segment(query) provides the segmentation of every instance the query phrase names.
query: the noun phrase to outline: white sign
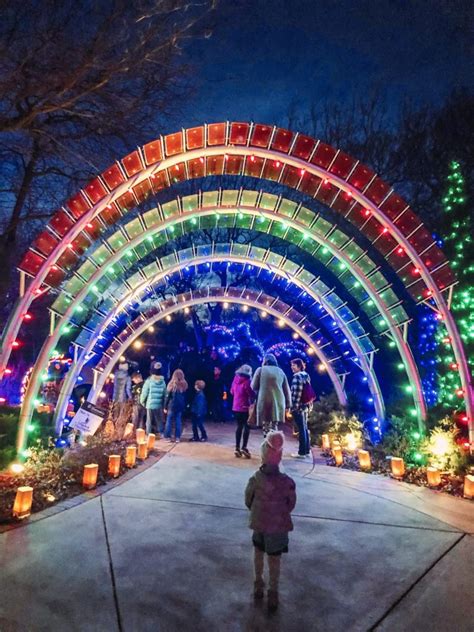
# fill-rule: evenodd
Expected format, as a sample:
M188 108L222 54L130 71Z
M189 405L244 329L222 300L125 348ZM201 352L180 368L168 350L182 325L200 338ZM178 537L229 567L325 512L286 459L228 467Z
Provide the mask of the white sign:
M74 428L84 434L94 435L97 430L104 420L107 412L105 410L86 401L76 413L69 427Z

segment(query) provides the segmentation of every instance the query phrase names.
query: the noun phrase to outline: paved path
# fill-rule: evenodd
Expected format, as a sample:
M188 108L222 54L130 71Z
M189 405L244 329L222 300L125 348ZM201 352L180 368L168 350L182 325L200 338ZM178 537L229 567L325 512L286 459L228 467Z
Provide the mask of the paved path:
M258 465L258 459L240 460L233 457L231 427L210 427L211 444L182 443L172 447L166 456L144 472L103 494L68 510L0 535L0 632L47 631L226 631L389 631L472 632L474 617L474 504L384 478L285 459L286 470L296 479L298 500L294 515L295 530L290 537L290 553L282 558L281 609L271 617L251 599L252 575L250 536L242 494L249 475ZM260 437L253 432L250 447L256 453ZM291 439L287 444L288 452L295 448Z

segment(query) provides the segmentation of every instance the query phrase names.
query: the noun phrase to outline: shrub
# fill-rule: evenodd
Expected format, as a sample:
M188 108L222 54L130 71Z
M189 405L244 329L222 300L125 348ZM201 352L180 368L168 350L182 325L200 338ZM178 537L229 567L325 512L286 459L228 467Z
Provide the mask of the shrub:
M459 431L454 422L448 416L440 420L423 443L422 450L426 457L429 464L443 471L454 473L459 473L465 470L467 465L468 459L467 455L462 451L456 441Z

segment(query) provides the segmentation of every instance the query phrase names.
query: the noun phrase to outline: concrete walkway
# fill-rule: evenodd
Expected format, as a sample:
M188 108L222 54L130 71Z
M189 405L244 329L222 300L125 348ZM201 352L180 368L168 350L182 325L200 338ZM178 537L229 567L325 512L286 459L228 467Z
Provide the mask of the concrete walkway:
M60 513L0 535L0 631L141 631L336 631L472 631L474 627L474 503L391 481L386 478L285 459L285 470L296 479L298 500L294 515L295 530L290 537L290 553L282 558L281 609L271 617L252 598L252 550L242 494L249 476L259 466L259 459L241 460L232 456L232 426L210 426L211 444L182 443L171 446L167 455L147 470L104 494ZM250 449L256 454L261 436L252 432ZM288 439L287 452L294 450L294 440Z

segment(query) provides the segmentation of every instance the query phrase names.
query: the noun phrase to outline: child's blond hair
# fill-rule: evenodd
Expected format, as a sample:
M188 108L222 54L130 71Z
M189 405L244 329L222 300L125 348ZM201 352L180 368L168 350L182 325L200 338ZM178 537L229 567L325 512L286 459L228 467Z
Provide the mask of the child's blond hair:
M196 380L195 383L195 387L199 390L201 391L204 390L206 385L204 380Z

